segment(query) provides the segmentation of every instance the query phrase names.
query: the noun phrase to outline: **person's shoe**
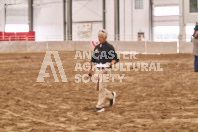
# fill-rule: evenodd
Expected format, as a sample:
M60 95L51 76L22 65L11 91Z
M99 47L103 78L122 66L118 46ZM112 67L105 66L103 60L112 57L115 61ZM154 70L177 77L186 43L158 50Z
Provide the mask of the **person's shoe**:
M113 99L110 100L110 106L113 106L115 103L116 92L111 93L113 94Z
M97 113L98 112L102 112L106 110L103 108L96 108Z

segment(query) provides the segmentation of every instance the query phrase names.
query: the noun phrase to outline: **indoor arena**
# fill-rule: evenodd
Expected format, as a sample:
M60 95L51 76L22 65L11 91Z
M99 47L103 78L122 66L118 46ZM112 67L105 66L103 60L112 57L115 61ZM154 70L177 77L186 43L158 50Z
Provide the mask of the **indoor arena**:
M198 80L198 36L198 0L152 0L0 0L0 96L0 132L198 132Z

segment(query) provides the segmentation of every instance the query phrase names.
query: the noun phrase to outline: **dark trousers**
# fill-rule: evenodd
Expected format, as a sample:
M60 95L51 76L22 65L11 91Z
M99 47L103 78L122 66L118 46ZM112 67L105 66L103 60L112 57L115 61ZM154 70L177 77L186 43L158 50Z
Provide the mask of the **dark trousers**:
M194 67L194 69L197 73L198 71L198 56L195 56Z

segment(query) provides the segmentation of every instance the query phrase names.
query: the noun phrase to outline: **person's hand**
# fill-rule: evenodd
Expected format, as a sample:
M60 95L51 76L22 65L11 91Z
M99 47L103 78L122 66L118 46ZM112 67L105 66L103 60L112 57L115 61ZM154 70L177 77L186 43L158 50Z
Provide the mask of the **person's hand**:
M106 63L107 66L110 67L113 65L110 63Z
M92 76L92 70L89 70L88 73L89 76Z

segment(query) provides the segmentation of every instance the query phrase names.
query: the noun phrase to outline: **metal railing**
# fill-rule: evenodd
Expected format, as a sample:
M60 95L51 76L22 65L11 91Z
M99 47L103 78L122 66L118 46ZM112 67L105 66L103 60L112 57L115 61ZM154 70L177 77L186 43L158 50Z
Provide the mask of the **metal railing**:
M0 36L0 41L66 41L68 40L67 36L55 35L40 35L36 36L16 35L13 35L9 36ZM177 35L156 35L151 38L153 38L153 42L164 42L179 41L179 36ZM124 35L120 35L119 37L119 41L151 41L149 38L145 38L141 40L139 40L137 35L132 36L128 35L122 36ZM96 35L92 35L89 37L80 37L77 35L73 35L72 37L72 41L98 41L98 36ZM109 35L107 39L109 41L115 41L115 35ZM189 42L191 41L191 35L187 35L186 37L186 41ZM66 40L63 39L65 38Z
M9 36L0 36L0 41L35 41L35 38L37 37L33 36L19 35L13 35Z

